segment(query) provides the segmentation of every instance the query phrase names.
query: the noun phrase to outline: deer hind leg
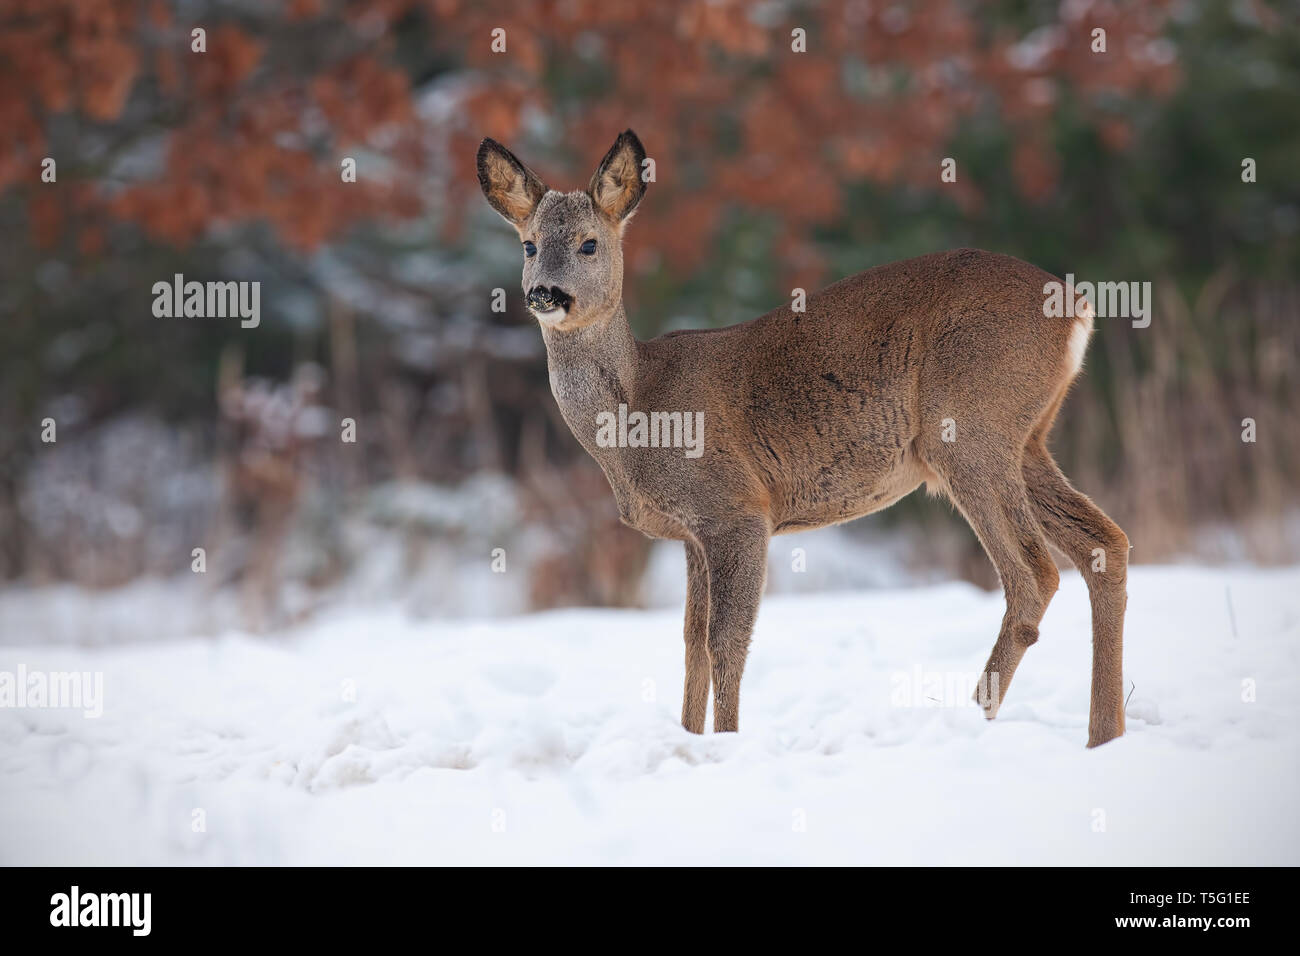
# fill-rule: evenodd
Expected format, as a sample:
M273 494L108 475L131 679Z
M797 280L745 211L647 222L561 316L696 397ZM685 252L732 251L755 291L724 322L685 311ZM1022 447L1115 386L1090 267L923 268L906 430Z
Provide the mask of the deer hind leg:
M685 644L685 682L682 715L682 725L687 731L698 734L703 733L710 683L710 661L708 649L709 583L707 566L704 551L695 541L687 540L685 544L687 567L687 595L684 630Z
M739 689L751 636L766 578L766 555L769 533L765 521L753 520L699 535L708 571L707 648L711 669L714 698L714 732L738 731Z
M977 685L974 699L983 707L986 718L994 719L1026 649L1038 640L1038 627L1048 604L1059 585L1059 575L1029 501L1019 465L1019 451L1010 451L975 462L934 462L948 491L979 539L997 571L1005 593L1007 608L994 646ZM998 462L990 471L988 461Z
M1031 441L1025 452L1023 471L1034 511L1048 539L1074 562L1089 587L1093 628L1093 655L1088 747L1096 747L1124 733L1122 661L1123 621L1127 598L1126 581L1129 544L1125 533L1087 497L1071 486L1041 441Z

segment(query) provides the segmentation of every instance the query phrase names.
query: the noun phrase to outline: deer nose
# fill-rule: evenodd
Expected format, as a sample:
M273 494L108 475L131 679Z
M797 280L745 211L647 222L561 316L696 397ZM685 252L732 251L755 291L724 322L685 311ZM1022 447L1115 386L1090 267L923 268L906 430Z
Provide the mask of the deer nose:
M533 288L528 294L528 306L536 311L549 311L556 308L560 308L568 312L574 301L573 297L557 286L546 287L540 285Z

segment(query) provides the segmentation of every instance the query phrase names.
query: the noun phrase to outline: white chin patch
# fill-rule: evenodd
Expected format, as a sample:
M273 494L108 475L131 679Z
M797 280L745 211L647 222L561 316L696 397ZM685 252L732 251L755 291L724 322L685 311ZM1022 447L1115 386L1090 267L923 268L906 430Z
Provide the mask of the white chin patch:
M545 311L532 310L537 319L544 324L549 325L555 325L562 321L566 314L564 309L558 307Z

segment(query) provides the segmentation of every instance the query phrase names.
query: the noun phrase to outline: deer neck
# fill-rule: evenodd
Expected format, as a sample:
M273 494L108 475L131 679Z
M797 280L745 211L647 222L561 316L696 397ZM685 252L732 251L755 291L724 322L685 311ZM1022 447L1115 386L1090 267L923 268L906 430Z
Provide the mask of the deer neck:
M594 442L597 415L603 412L617 413L621 403L631 406L635 395L638 366L638 343L632 333L621 302L609 319L572 331L557 331L543 327L542 332L547 352L551 389L563 416L576 438L595 457L600 458Z

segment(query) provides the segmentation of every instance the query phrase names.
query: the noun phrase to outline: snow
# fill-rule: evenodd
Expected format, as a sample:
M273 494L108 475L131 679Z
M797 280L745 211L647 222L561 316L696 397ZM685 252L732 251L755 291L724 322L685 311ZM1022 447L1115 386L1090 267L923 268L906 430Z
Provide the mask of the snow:
M680 611L570 611L476 621L418 620L398 612L338 611L282 637L225 636L103 646L51 644L37 630L0 640L0 673L89 671L103 674L103 715L95 720L74 709L0 708L0 864L691 864L1300 864L1300 569L1141 567L1131 571L1125 670L1132 687L1126 737L1093 751L1085 750L1090 646L1086 589L1077 574L1067 574L996 722L984 721L962 692L984 663L1002 614L1001 595L953 584L858 593L773 595L763 604L742 689L741 734L692 736L678 726L683 657Z
M322 542L308 538L290 538L283 562L286 578L279 600L282 616L290 620L398 610L413 618L494 618L524 614L530 600L530 574L538 559L568 545L542 526L526 520L523 505L494 477L482 474L456 489L394 484L375 491L362 519L346 518L336 523L348 569L341 580L317 589L305 581L322 560ZM238 629L244 619L244 599L239 588L221 584L220 552L214 550L207 575L192 574L189 542L172 547L172 564L179 552L185 570L167 577L142 576L112 589L94 590L67 584L0 588L0 645L102 645L218 636ZM951 559L917 534L893 531L866 536L839 527L775 537L769 550L768 594L892 588L939 581ZM681 608L685 595L685 557L680 542L654 541L640 588L643 604L653 608ZM508 574L495 573L493 553L499 546L508 553Z

